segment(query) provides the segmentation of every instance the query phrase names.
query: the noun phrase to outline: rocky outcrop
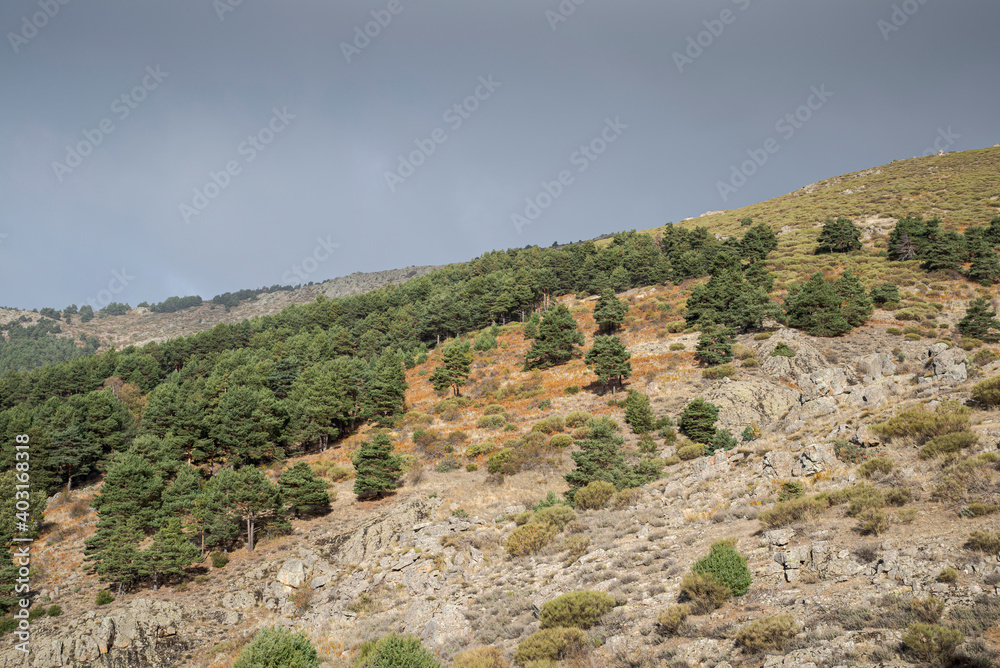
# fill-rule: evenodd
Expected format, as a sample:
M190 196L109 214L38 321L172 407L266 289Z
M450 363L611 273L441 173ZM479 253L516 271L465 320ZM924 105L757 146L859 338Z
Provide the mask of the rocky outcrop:
M950 384L964 383L968 378L967 367L967 356L964 351L959 348L950 348L944 343L938 343L928 349L929 366L934 375L934 379Z
M705 399L720 408L718 426L728 429L736 435L747 425L756 423L761 430L767 430L773 425L790 409L799 405L801 396L799 392L791 388L762 381L748 380L723 383L705 393Z

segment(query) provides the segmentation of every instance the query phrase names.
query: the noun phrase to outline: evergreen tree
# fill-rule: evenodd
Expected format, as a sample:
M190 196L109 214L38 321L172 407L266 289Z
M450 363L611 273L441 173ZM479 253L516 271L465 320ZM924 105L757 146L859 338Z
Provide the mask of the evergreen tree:
M460 396L460 389L467 381L470 374L472 357L470 344L466 341L457 340L445 346L442 355L442 362L429 377L436 392L444 392L451 388L456 396Z
M625 321L625 317L629 309L628 304L618 298L610 288L606 288L603 292L595 307L594 314L595 320L599 326L599 330L603 330L608 334L612 334L620 328Z
M995 247L1000 244L1000 216L995 216L990 222L989 226L984 233L984 238L991 246Z
M772 251L776 250L778 245L776 236L769 225L761 223L750 228L744 235L740 243L740 253L743 259L751 264L765 260Z
M222 508L231 509L235 516L245 523L248 551L254 550L258 530L270 524L280 529L288 526L282 519L283 502L281 490L267 479L263 472L256 468L247 466L235 471L228 469L221 470L211 481L222 496L219 501Z
M144 575L152 577L154 592L158 589L161 576L166 583L170 578L183 576L184 570L202 557L201 552L190 540L183 528L179 518L172 518L156 533L149 548L140 553L140 570Z
M578 353L578 348L584 344L584 336L579 330L576 322L569 310L564 304L559 304L545 312L539 327L539 333L526 357L524 368L525 371L535 368L543 369L568 362Z
M228 464L237 466L249 463L259 463L282 456L283 452L277 443L277 432L281 423L273 394L266 388L255 389L242 385L236 385L226 390L217 407L206 419L209 426L209 434Z
M718 417L719 409L714 405L699 397L690 402L683 411L679 424L680 430L694 442L706 444L712 442L716 435L715 423Z
M997 311L991 308L989 303L985 297L979 297L970 302L963 317L958 324L958 328L963 336L993 343L1000 341L1000 323L995 318Z
M774 287L774 275L767 271L766 266L763 261L757 261L750 264L744 271L744 278L749 285L762 291L765 295L773 291Z
M630 361L631 354L619 338L612 336L599 335L594 337L593 346L587 353L585 357L585 363L596 375L606 391L608 384L612 384L612 391L613 395L615 386L621 387L624 378L630 377L632 372Z
M292 467L284 469L279 476L278 484L287 507L298 517L303 512L315 512L329 509L330 499L324 480L315 476L310 466L304 462L298 462Z
M900 302L900 297L897 284L892 282L884 282L872 288L870 295L874 303L879 306L891 302Z
M96 571L101 582L109 582L117 586L118 595L125 593L130 586L140 579L143 572L143 559L138 547L144 535L134 520L123 520L110 531L106 545L94 557Z
M650 432L653 428L655 421L655 416L652 410L649 397L643 393L633 390L629 390L625 405L625 421L632 429L635 434L642 434Z
M844 317L841 309L842 299L834 287L824 279L821 273L816 273L805 283L791 286L787 295L785 305L787 324L794 328L800 329L813 336L838 336L851 331L852 326Z
M17 580L19 576L19 566L14 563L9 549L10 537L5 535L0 535L0 616L4 616L13 611L18 605L19 600L23 596L15 591L18 585Z
M81 323L86 323L94 319L94 313L93 308L89 305L85 305L80 307L79 311Z
M708 282L694 287L687 301L686 322L689 327L708 322L719 323L741 331L759 328L766 319L779 319L781 310L770 299L762 286L755 286L747 281L738 262L732 256L723 256L718 259ZM755 278L764 282L766 273L757 271Z
M392 443L385 433L379 433L369 442L363 442L352 460L356 473L353 491L360 498L379 498L384 494L397 488L402 464L401 456L394 454Z
M904 261L913 260L919 257L926 242L927 230L927 224L921 216L912 217L908 216L899 219L894 229L890 234L889 242L890 254L893 260Z
M571 488L565 495L571 503L577 490L596 480L601 480L609 483L620 489L630 486L632 469L628 464L622 448L624 440L615 434L617 428L612 420L605 418L597 418L589 421L587 426L590 432L589 438L579 443L579 451L570 453L577 467L564 475Z
M1000 266L995 248L984 237L979 236L968 242L968 251L971 257L971 265L967 274L968 279L986 286L990 286L1000 281Z
M34 484L34 479L32 475L29 493L17 488L23 484L17 478L17 473L12 467L0 473L0 551L4 550L7 543L13 536L37 538L44 521L44 515L47 505L47 499L45 489ZM28 501L27 509L18 503ZM23 522L28 528L19 527Z
M197 498L192 513L193 524L200 535L201 548L203 552L214 549L228 550L240 536L242 520L236 513L234 505L229 503L228 491L222 487L227 481L227 472L231 469L224 469L220 474L209 480ZM223 476L220 482L219 475Z
M186 519L193 516L197 505L198 499L202 492L200 472L197 468L189 464L183 464L178 470L174 479L162 493L162 510L163 516L168 518L177 517Z
M233 668L317 668L320 664L319 656L309 639L305 635L278 628L266 628L258 632L250 643L244 647L239 656L233 664ZM400 668L407 664L400 663Z
M848 270L844 272L841 278L837 281L835 288L842 300L842 306L841 311L844 318L852 327L859 327L869 320L873 311L873 303L867 291L857 276Z
M732 330L722 325L712 324L704 324L698 340L696 350L696 358L707 365L713 366L730 362L733 357L732 346L734 339L734 334Z
M522 333L525 339L535 339L538 335L538 328L540 321L537 312L533 312L522 326Z
M408 386L406 382L403 354L384 350L372 366L366 385L364 403L364 417L372 419L380 426L388 426L402 413L405 402L405 392Z
M861 249L862 245L860 240L861 232L849 218L839 217L835 220L829 217L824 224L818 239L817 254L828 253L842 253Z
M937 218L926 222L926 243L922 246L918 257L922 260L920 267L926 271L958 271L964 254L963 240L953 231L944 232L940 228L940 222Z

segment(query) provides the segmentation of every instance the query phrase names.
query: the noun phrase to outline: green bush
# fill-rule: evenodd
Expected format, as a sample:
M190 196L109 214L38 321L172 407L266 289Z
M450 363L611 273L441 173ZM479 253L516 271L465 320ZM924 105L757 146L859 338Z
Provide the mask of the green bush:
M695 459L704 455L705 449L704 445L696 443L683 446L678 449L676 454L680 460L685 461Z
M586 634L579 628L565 627L541 629L526 638L519 644L514 656L515 663L524 666L532 661L557 661L563 659L574 649L583 647L587 644Z
M995 504L971 503L962 508L959 513L961 517L968 518L973 518L986 516L994 514L1000 511L1000 506Z
M574 428L574 430L570 433L574 441L581 441L589 439L591 432L589 428L585 426Z
M994 377L981 381L974 386L971 393L971 398L980 404L989 407L994 407L1000 404L1000 376L994 376Z
M32 607L29 611L28 616L28 620L32 621L40 617L45 616L47 610L43 607Z
M502 427L507 421L506 415L501 414L493 414L489 415L482 415L477 421L477 427L484 429L494 429Z
M748 652L755 653L774 650L781 652L802 628L791 615L786 614L757 619L741 628L736 635L736 644Z
M940 582L945 583L954 583L958 578L958 574L956 570L950 567L946 567L938 574L936 579Z
M782 527L797 521L818 517L829 505L826 499L817 497L807 498L803 497L780 501L770 508L761 512L757 518L769 528Z
M802 483L795 481L791 481L782 483L778 498L779 502L803 497L805 493L805 489Z
M316 668L319 664L319 657L311 643L304 635L277 628L267 628L258 632L253 639L241 652L239 656L233 664L233 668Z
M574 443L571 435L559 433L561 434L556 434L551 437L548 442L549 447L556 448L565 448L569 447Z
M60 605L54 604L49 607L46 611L46 615L52 617L60 616L63 611Z
M919 455L921 459L932 459L947 454L954 453L974 445L978 442L978 435L970 431L959 431L935 437L928 442L919 450Z
M585 590L565 594L545 603L542 607L540 617L542 629L561 627L573 627L581 629L589 629L598 623L603 615L615 607L615 599L603 592Z
M210 555L213 567L218 569L224 567L228 564L229 560L228 555L224 552L218 551L214 551Z
M491 415L502 414L506 417L506 412L504 406L500 404L494 403L486 406L483 411L483 415Z
M616 489L613 484L600 480L594 480L577 491L574 496L574 502L577 508L586 510L603 508L615 493Z
M533 516L530 522L551 528L555 532L562 531L562 529L576 518L574 510L567 505L561 504L542 507L535 511Z
M856 483L827 495L831 505L848 504L847 514L852 517L856 517L866 510L873 509L882 509L886 504L885 494L878 489L866 483Z
M685 408L680 419L680 430L692 440L697 443L710 443L715 436L715 423L718 417L718 408L712 404L699 397L690 402Z
M890 473L894 467L892 460L887 457L882 456L873 458L861 464L858 468L858 474L865 478L870 478L877 473L884 475Z
M690 572L683 577L680 589L680 596L682 601L687 603L691 613L697 615L708 613L722 606L731 595L731 589L710 575L705 575L695 572Z
M18 628L18 621L12 617L4 617L0 619L0 636L5 634Z
M773 332L760 332L755 334L753 338L756 341L760 341L767 340L772 337Z
M959 631L937 624L915 623L910 625L903 639L904 646L921 659L935 666L947 666L953 656L956 648L962 641L962 635Z
M889 420L873 426L873 431L880 436L890 440L895 438L906 437L914 439L918 445L922 445L932 438L955 432L967 431L970 423L969 408L962 406L956 401L943 401L933 412L927 409L923 404L904 410Z
M504 660L502 651L496 647L478 647L461 652L455 658L451 668L508 668L509 664Z
M457 470L462 466L456 455L450 454L445 457L436 465L435 470L440 473L448 473Z
M562 432L565 428L565 423L562 417L558 416L551 416L535 423L532 427L531 432L540 433L548 435L557 432Z
M536 553L548 544L555 532L550 526L533 523L528 523L516 528L505 541L504 548L511 557L525 556Z
M711 547L709 555L696 562L692 568L694 572L704 575L710 575L730 589L733 596L741 596L747 592L752 581L752 575L748 567L746 558L738 552L730 542L722 541L714 543Z
M890 520L887 514L880 510L874 509L867 509L859 514L859 529L862 534L880 535L886 532L890 526Z
M795 357L796 354L793 349L784 342L778 342L771 353L772 357L782 356L783 357Z
M977 531L971 533L966 545L969 549L984 552L993 555L1000 553L1000 533L996 533L988 531Z
M424 648L418 638L407 635L392 634L383 637L376 642L370 642L362 645L359 660L357 664L357 668L441 668L441 663L428 650Z
M690 605L685 604L677 604L669 607L660 613L657 618L657 622L660 628L660 632L665 635L671 635L676 633L691 611Z
M591 414L585 411L575 411L568 414L564 419L566 427L574 429L586 425L591 418Z
M730 378L735 378L738 374L738 370L734 365L727 363L707 368L702 371L702 377L706 379L713 380L725 377Z
M115 598L110 591L106 590L102 590L97 593L95 600L95 604L99 606L105 605L113 602Z
M669 345L669 351L681 351L686 349L685 344L677 342L678 343L673 343Z
M987 365L999 359L1000 359L1000 356L991 350L985 349L976 353L973 358L973 361L977 366L982 367Z
M490 473L497 474L501 472L505 463L510 460L514 453L514 448L505 448L490 455L487 461L487 469Z
M481 455L486 455L494 453L497 447L494 441L485 441L471 445L466 449L464 454L468 457L475 457Z

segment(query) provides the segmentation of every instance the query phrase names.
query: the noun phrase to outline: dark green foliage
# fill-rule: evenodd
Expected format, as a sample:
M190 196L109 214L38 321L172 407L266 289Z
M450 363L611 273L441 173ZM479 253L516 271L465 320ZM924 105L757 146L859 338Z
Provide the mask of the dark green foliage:
M316 668L320 662L318 654L310 641L303 634L293 633L285 629L267 628L258 632L253 639L241 652L239 656L233 664L233 668Z
M159 586L161 577L165 581L182 576L186 568L202 558L201 552L189 539L178 518L171 518L155 535L149 548L141 552L141 574L152 577L154 592Z
M623 379L630 377L632 372L630 360L631 354L619 338L613 336L596 335L594 339L592 348L586 353L585 362L589 369L595 373L605 389L611 383L613 394L615 386L621 387Z
M430 652L423 647L419 639L413 636L392 634L381 638L376 642L363 644L356 668L440 668L441 664Z
M554 662L564 658L574 650L585 647L587 643L587 636L582 630L571 627L555 627L557 628L540 629L520 642L513 658L517 664L523 666L527 665L531 662L537 662L542 665L553 665L544 662Z
M964 257L965 251L963 239L953 231L946 232L940 229L940 221L932 219L926 223L924 240L918 257L922 260L920 267L927 271L957 271Z
M539 333L526 357L524 369L539 368L543 369L565 363L578 354L578 348L584 344L584 337L567 307L563 303L546 311L539 326Z
M740 264L731 256L720 256L713 268L712 276L708 282L694 287L688 300L685 320L688 327L716 323L742 331L759 328L766 319L780 318L780 309L771 301L766 292L769 276L761 267L754 266L753 283L749 282Z
M456 397L460 395L460 387L466 383L469 376L472 358L471 348L468 342L462 341L455 341L445 346L442 355L442 364L438 366L429 378L435 390L440 393L452 388Z
M624 440L615 434L617 427L610 419L598 418L589 420L587 425L590 432L589 437L579 443L579 451L570 454L577 467L564 475L571 488L566 494L566 498L572 502L577 491L595 480L601 480L611 484L618 490L630 487L639 487L659 477L659 470L652 470L641 465L633 467L628 464L622 448Z
M715 423L718 417L719 408L699 397L690 402L683 411L679 424L680 430L693 441L704 444L711 443L714 439L716 434Z
M63 612L62 607L57 604L52 604L45 612L47 616L52 617L60 616Z
M215 551L210 554L213 568L219 569L224 568L228 564L229 560L228 556L225 552Z
M852 327L843 314L841 308L843 300L833 284L826 281L820 273L816 273L807 282L793 285L789 289L785 304L787 324L792 327L800 329L813 336L839 336L851 331Z
M855 274L849 271L845 271L842 276L835 284L835 288L842 301L841 312L845 320L853 327L860 327L870 318L873 311L873 303L865 288Z
M495 332L491 331L485 331L477 336L473 347L476 351L485 352L496 349L498 345Z
M778 244L776 236L769 225L761 223L750 228L744 235L740 243L742 258L749 263L765 260L770 253L777 249Z
M771 353L772 358L780 356L785 357L795 357L796 353L786 342L778 342Z
M958 323L958 328L963 336L993 343L1000 341L1000 323L995 318L997 312L991 308L989 303L985 297L978 297L968 304L965 315Z
M184 297L172 296L161 302L153 305L149 307L152 312L159 313L173 313L182 309L200 306L204 302L200 296L188 296Z
M733 358L732 346L734 339L734 332L724 325L704 324L696 348L696 358L701 362L709 366L714 366L730 362Z
M95 569L101 581L116 584L119 595L123 593L144 574L143 559L138 546L143 537L135 522L130 520L122 522L108 531L105 542L101 549L93 554L93 558Z
M969 239L967 230L967 249L971 262L967 275L968 279L979 283L985 286L990 286L1000 281L1000 265L995 247L982 236L977 236Z
M625 421L632 429L635 434L643 434L652 430L654 425L655 417L651 408L649 397L641 392L629 390L625 405Z
M900 302L900 297L897 284L892 282L884 282L873 287L870 293L872 301L877 305L882 305L889 302Z
M405 378L403 355L385 350L374 361L367 375L367 390L363 398L363 416L374 421L380 426L388 427L395 418L402 414L405 401L405 392L408 387ZM449 371L451 382L465 383L458 373L465 368L465 378L468 378L468 365L462 366L459 356L449 359L446 354L446 365L452 364L454 370ZM340 407L348 409L339 413L342 420L352 415L353 402Z
M714 436L706 449L706 454L710 455L720 451L727 451L732 449L737 445L737 441L728 430L721 429L717 429Z
M572 627L583 629L588 629L599 623L601 618L608 612L615 607L615 599L604 592L584 590L565 594L545 603L542 607L540 615L541 628Z
M981 381L974 386L971 392L971 398L982 405L991 408L1000 405L1000 376L995 376Z
M538 335L538 327L540 323L540 318L537 312L533 312L529 318L524 323L522 327L522 334L527 339L535 339Z
M94 317L94 313L93 308L89 305L83 305L79 311L82 324L91 321Z
M288 528L283 518L283 501L281 491L278 486L270 482L262 471L254 467L244 467L236 471L224 469L211 479L206 486L205 496L217 510L216 516L222 513L223 517L212 517L215 522L224 521L232 526L233 521L244 525L248 551L253 551L258 530L270 526L277 529ZM219 532L225 531L224 527L215 527Z
M393 452L393 447L388 436L383 433L379 433L370 441L364 441L352 460L356 473L353 491L360 498L377 498L397 488L402 464L401 457Z
M861 231L849 218L839 217L835 220L829 217L824 224L818 239L817 254L826 253L843 253L861 249L862 245L860 240Z
M114 601L115 597L110 591L105 589L106 590L100 590L95 597L95 604L98 606L106 605Z
M308 464L300 461L292 467L284 469L279 476L278 484L287 507L298 517L302 513L312 513L321 512L329 509L330 500L325 481L316 477Z
M612 334L620 328L624 321L629 309L628 304L617 298L614 292L609 289L605 289L595 307L594 313L594 317L600 329L608 334Z
M111 302L111 303L99 310L99 317L118 316L127 314L131 307L126 303Z
M713 543L709 554L694 564L692 571L704 575L710 575L729 588L733 596L741 596L748 592L752 579L752 575L748 567L746 558L738 552L731 543L724 541Z

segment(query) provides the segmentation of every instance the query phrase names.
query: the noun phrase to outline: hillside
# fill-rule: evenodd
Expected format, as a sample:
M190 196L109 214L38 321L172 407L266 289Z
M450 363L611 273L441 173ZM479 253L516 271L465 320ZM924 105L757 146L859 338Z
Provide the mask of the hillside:
M903 161L822 182L758 205L682 221L677 227L735 239L747 233L746 216L773 229L778 244L763 263L774 276L773 298L785 305L814 271L832 279L852 270L868 288L891 280L900 293L843 336L813 336L771 320L736 335L729 364L709 367L695 359L701 333L685 323L705 276L619 290L629 309L618 335L632 356L627 389L648 395L656 418L670 418L643 438L627 425L623 394L605 393L581 356L545 369L523 370L532 340L519 318L493 328L497 344L478 346L492 328L460 332L459 339L476 343L461 400L434 390L431 378L444 361L444 345L426 352L426 339L408 338L405 405L382 432L372 420L332 437L330 449L302 448L288 462L257 461L271 479L300 460L324 476L333 500L329 513L291 520L291 533L264 534L255 551L236 541L224 566L205 558L169 587L140 583L105 606L95 606L95 595L109 586L84 567L84 541L96 534L99 517L89 504L104 487L94 478L51 497L33 555L40 604L62 606L62 616L33 620L33 666L187 666L228 668L258 630L276 625L304 633L318 650L323 668L353 665L367 643L393 633L412 634L446 666L695 667L1000 666L1000 423L988 403L972 400L975 384L1000 375L1000 343L975 340L957 329L972 298L997 299L997 286L981 286L952 271L925 271L918 260L888 261L889 234L904 215L940 216L948 231L988 224L1000 211L1000 148ZM320 322L333 342L319 340L314 330L280 335L286 322L258 322L242 353L210 348L171 380L130 376L145 400L122 399L140 418L138 441L151 448L150 413L163 384L199 400L206 419L238 384L279 376L268 355L303 358L316 368L337 368L317 352L335 344L344 311L357 323L377 320L391 307L374 296L368 314L355 302L333 300L287 312L287 322ZM663 466L658 479L571 507L550 504L572 489L565 477L599 428L601 416L616 421L626 464ZM278 313L287 304L315 301L303 292L266 295L227 314L204 307L177 314L134 314L92 322L87 334L123 345L209 329L210 323ZM354 498L351 458L378 433L385 433L408 467L397 492L373 501ZM708 584L680 609L691 568L721 540L731 540L752 574L748 592L714 601ZM540 632L551 600L578 590L605 592L611 607L580 631ZM712 453L677 432L686 406L701 397L718 408L717 426L739 441ZM597 333L597 297L582 289L536 297L566 307L590 351ZM848 253L813 254L823 222L846 215L860 228L862 247ZM422 335L449 330L444 314L456 304L432 298L426 307L408 302L391 308L418 321L443 313ZM35 385L8 394L0 426L27 410L51 420L43 402L31 405ZM468 294L482 295L482 313L513 314L514 305L494 306L484 273L475 271ZM385 322L355 338L399 336L415 326ZM598 242L604 249L643 249L643 242L630 238ZM23 665L23 657L7 645L0 653L0 668ZM488 256L479 262L505 268L503 257ZM177 351L164 345L148 355L169 357ZM113 369L138 367L122 358Z

